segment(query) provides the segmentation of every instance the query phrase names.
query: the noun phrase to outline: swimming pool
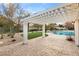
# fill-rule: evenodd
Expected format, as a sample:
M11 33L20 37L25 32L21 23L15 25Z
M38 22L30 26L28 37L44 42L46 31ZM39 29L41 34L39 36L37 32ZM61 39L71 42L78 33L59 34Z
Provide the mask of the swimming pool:
M64 30L65 31L62 30L60 31L53 31L54 34L61 35L72 36L76 35L75 34L74 31L70 31L66 30L68 31Z

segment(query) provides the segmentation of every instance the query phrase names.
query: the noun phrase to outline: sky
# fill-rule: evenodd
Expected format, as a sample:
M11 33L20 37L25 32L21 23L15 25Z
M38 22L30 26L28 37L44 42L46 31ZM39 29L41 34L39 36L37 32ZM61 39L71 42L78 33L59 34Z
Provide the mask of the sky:
M30 13L31 15L40 11L46 10L50 8L53 8L63 5L62 3L19 3L19 4L21 7L22 8L26 11ZM1 8L1 7L0 6L0 8Z
M45 10L50 8L54 8L59 6L63 4L61 3L19 3L19 4L21 7L22 8L26 11L30 13L31 14L36 13L40 11ZM1 5L0 7L1 9Z
M53 8L63 5L62 3L21 3L20 5L23 9L27 11L31 14L37 13L37 12L49 9L49 8ZM57 24L61 24L63 23L59 23Z
M40 11L45 10L49 8L54 8L63 4L60 3L22 3L20 4L22 8L30 13L35 13Z

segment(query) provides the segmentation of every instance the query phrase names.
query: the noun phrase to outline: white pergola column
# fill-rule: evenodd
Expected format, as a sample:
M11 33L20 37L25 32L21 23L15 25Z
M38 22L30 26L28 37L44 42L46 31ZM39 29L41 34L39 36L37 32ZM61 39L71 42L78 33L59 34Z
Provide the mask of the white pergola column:
M43 24L42 29L42 36L45 37L45 24Z
M28 22L24 22L23 25L23 36L24 42L22 43L27 44L28 42Z
M79 20L76 20L74 25L75 33L75 43L78 47L79 45Z

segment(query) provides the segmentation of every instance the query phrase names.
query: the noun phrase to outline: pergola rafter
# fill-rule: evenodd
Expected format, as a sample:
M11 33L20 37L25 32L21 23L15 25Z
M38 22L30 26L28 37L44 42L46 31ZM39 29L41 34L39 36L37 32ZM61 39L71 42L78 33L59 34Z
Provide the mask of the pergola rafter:
M66 4L66 5L58 8L55 8L55 9L48 9L49 10L43 11L33 15L33 16L31 16L24 20L28 22L35 23L35 19L37 21L38 20L38 21L41 20L42 17L42 21L44 19L44 22L41 22L41 24L45 22L46 23L47 20L45 19L52 18L53 21L54 22L54 19L56 19L58 17L61 18L61 15L63 15L62 18L70 18L73 19L74 15L77 12L74 10L77 9L78 6L77 4ZM71 14L73 17L70 17ZM74 7L72 7L73 5ZM49 23L51 23L50 21ZM53 19L53 18L55 18ZM38 23L36 22L36 23ZM55 22L56 22L56 21Z

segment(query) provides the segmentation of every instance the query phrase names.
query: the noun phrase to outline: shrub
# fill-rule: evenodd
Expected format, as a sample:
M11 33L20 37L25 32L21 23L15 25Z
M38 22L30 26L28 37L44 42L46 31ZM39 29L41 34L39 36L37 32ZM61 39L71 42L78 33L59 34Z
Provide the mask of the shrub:
M0 39L3 39L3 35L2 34Z
M69 41L74 41L72 37L70 36L69 38L68 36L66 40Z

